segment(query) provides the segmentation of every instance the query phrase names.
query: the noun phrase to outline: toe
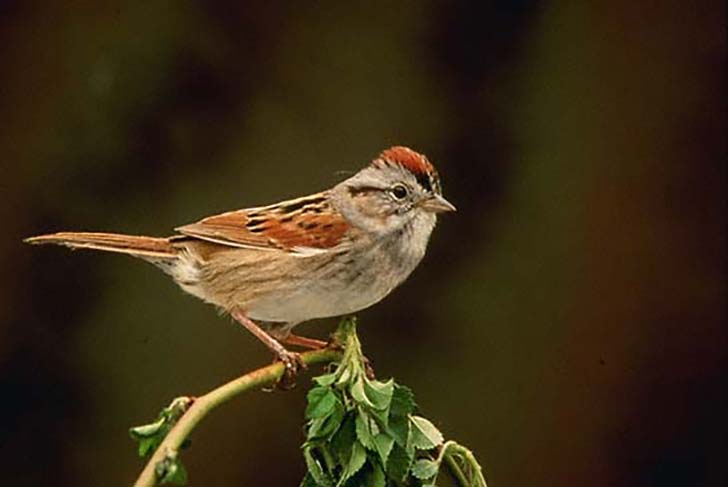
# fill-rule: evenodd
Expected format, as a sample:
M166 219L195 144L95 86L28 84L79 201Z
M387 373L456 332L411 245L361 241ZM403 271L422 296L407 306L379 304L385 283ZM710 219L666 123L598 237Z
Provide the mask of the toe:
M285 368L283 374L276 385L277 388L283 390L289 390L296 386L296 377L299 372L306 369L307 367L298 353L292 352L288 352L278 357L279 360L283 363Z

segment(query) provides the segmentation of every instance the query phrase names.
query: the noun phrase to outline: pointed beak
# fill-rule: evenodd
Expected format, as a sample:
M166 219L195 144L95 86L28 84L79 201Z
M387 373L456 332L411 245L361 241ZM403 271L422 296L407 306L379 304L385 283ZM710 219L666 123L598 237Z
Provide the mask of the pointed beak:
M456 211L456 207L449 202L443 197L440 195L435 195L423 201L420 206L427 211L435 213L448 212L452 212Z

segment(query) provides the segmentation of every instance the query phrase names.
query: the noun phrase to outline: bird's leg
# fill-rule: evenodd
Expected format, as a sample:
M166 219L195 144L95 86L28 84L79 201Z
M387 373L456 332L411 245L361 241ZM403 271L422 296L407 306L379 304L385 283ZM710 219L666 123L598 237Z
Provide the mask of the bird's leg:
M282 339L283 342L290 345L295 345L315 350L322 349L327 347L331 344L325 341L301 336L290 333Z
M271 336L280 342L285 344L298 346L314 350L330 347L331 343L320 340L293 334L291 331L299 322L290 322L281 324L277 323L272 326L268 331Z
M285 367L284 374L278 384L278 387L285 389L295 386L295 377L298 371L307 368L298 353L289 351L278 341L270 335L248 317L241 311L236 309L231 312L231 316L253 334L275 354L277 359L281 361Z

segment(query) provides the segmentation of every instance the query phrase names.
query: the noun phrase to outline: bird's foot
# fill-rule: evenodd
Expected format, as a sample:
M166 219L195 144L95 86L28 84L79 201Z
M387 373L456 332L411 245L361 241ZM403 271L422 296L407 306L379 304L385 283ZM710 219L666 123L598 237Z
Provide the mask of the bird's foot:
M306 370L307 366L303 361L299 353L286 350L278 353L275 360L276 362L280 361L284 366L284 371L281 377L275 385L275 389L282 390L289 390L295 387L297 374L302 371Z

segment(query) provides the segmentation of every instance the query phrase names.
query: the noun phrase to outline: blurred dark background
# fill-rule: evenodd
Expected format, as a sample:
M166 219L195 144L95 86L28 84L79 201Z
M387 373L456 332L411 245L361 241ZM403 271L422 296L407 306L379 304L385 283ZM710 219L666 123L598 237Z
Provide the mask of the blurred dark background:
M271 1L19 2L0 1L0 217L4 230L0 253L0 483L15 486L128 485L142 468L126 428L149 420L176 395L201 393L271 359L260 343L208 306L182 293L154 267L125 257L24 246L21 237L60 230L100 230L157 235L215 212L278 201L328 187L390 145L404 144L426 153L441 171L446 195L461 211L441 219L424 262L409 281L382 303L359 314L361 338L381 377L393 376L414 388L423 411L450 437L474 448L492 486L726 485L726 199L725 12L723 2L370 2L283 6ZM250 393L221 408L200 426L185 457L193 485L297 485L305 469L299 452L306 377L292 393ZM336 319L302 325L302 333L324 337L335 328Z

